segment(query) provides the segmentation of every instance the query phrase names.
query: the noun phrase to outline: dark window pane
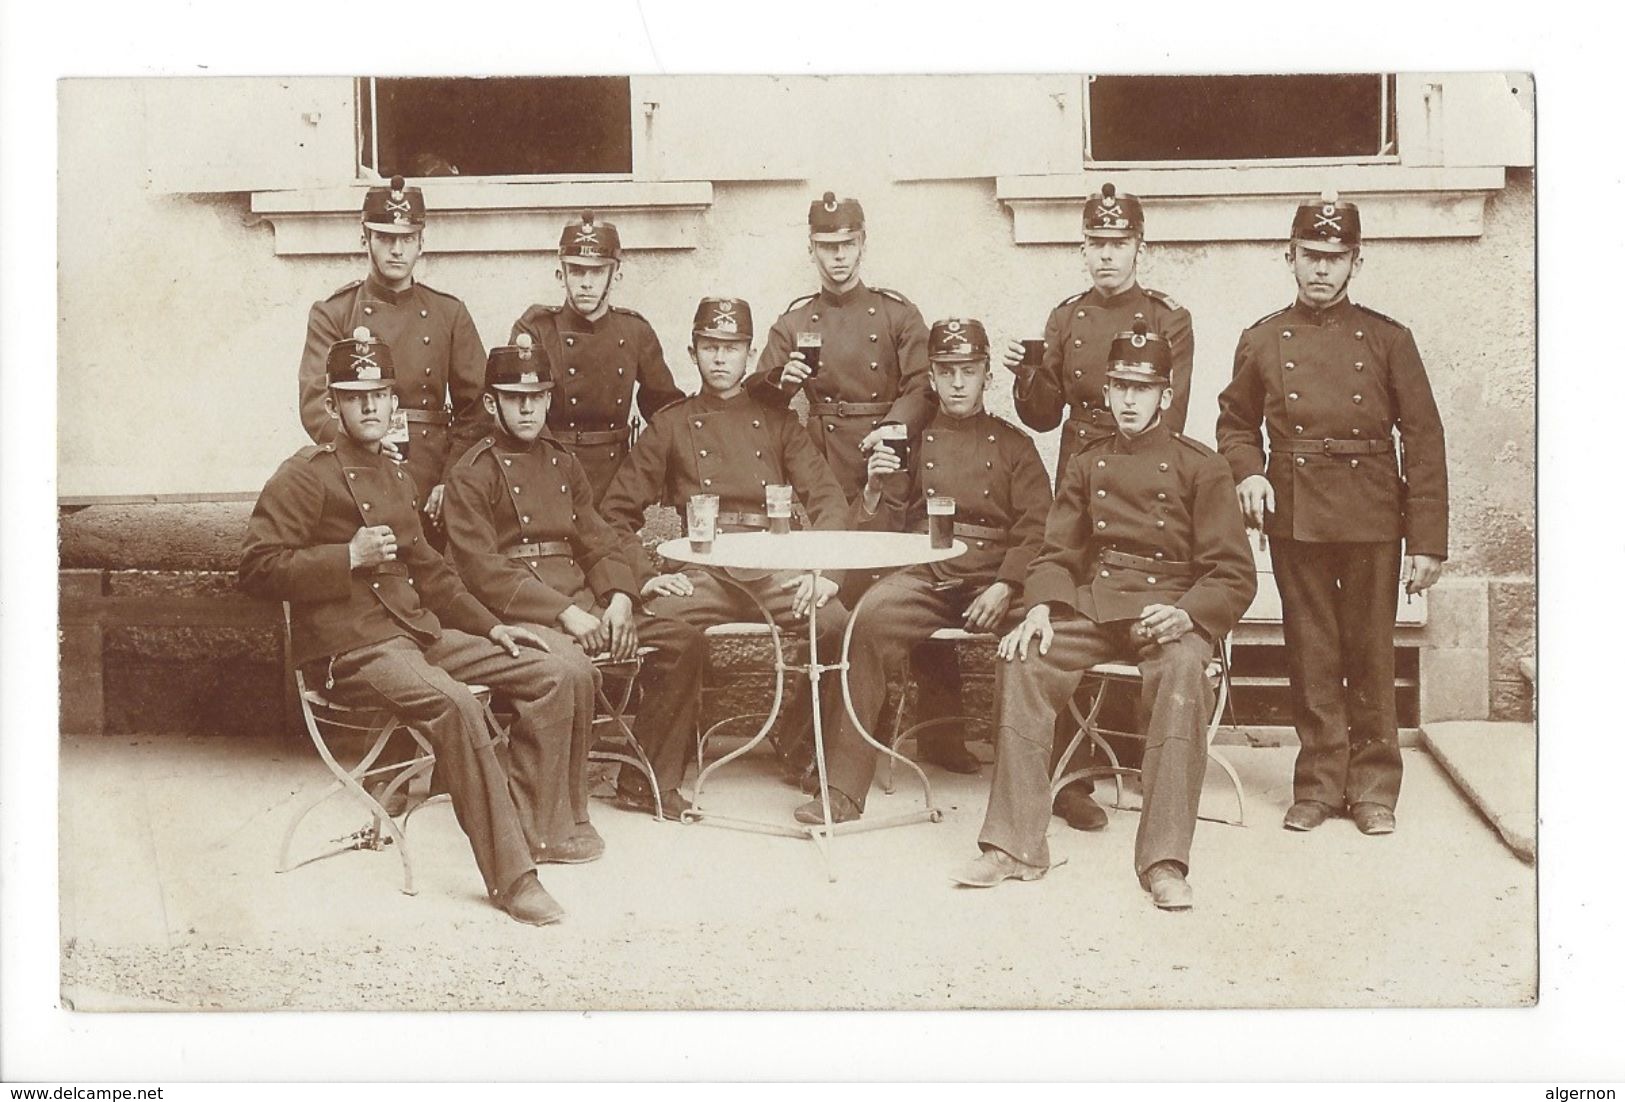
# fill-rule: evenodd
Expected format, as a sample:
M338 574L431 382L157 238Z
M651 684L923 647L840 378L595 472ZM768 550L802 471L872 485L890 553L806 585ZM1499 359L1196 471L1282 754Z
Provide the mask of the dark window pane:
M377 79L378 172L382 175L428 176L458 174L464 176L628 174L632 171L629 77L517 77L513 78ZM370 107L363 101L364 159L372 157Z
M1372 156L1383 152L1383 74L1345 74L1341 75L1137 77L1099 76L1090 83L1091 159L1099 161L1224 160Z

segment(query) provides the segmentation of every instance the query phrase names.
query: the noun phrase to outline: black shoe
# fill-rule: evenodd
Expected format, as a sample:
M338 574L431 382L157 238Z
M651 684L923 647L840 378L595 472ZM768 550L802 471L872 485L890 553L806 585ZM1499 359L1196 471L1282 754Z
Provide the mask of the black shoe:
M517 921L537 926L557 923L564 915L563 908L542 887L535 872L529 871L518 878L498 897L497 906Z
M919 744L920 761L934 764L950 772L965 775L974 775L980 771L981 763L960 738L944 738L938 739L922 740Z
M854 821L861 818L862 810L852 799L837 789L831 788L829 794L831 823L840 823ZM816 798L796 808L794 816L797 822L812 825L821 825L824 821L823 801Z
M1283 828L1290 831L1307 832L1320 826L1332 815L1333 809L1328 805L1312 800L1299 800L1293 804L1284 817Z
M1093 832L1103 830L1108 824L1108 814L1093 799L1089 793L1080 790L1075 786L1068 786L1057 795L1054 806L1054 813L1061 816L1074 830Z
M646 789L618 789L614 803L620 808L653 816L657 812L653 793ZM692 804L675 788L660 792L661 818L665 820L677 820L683 812L691 808Z
M1396 819L1393 811L1385 806L1370 802L1361 802L1353 805L1350 814L1360 832L1366 835L1382 835L1394 833L1396 827Z

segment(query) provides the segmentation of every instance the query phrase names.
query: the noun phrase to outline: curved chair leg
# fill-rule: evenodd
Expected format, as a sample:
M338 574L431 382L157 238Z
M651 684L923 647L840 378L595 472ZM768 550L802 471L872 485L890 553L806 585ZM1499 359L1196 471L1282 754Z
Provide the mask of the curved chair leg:
M378 757L398 724L393 719L382 729L365 755L352 772L342 768L327 749L323 740L318 737L315 719L301 691L301 703L307 722L307 730L320 755L336 777L328 786L303 802L291 818L284 831L279 852L277 872L283 873L291 870L289 854L293 837L308 814L327 800L347 787L339 776L353 772L357 774L363 773ZM366 802L375 806L369 795ZM301 864L320 858L311 858ZM347 850L336 850L331 853L343 852Z
M1097 733L1096 722L1107 691L1107 682L1102 680L1092 700L1087 717L1078 710L1075 693L1067 702L1068 711L1077 726L1077 730L1055 768L1050 797L1052 802L1062 789L1077 779L1092 775L1087 771L1078 771L1068 775L1065 770L1085 737L1102 750L1109 763L1109 767L1097 767L1103 775L1109 771L1115 785L1114 808L1124 809L1121 777L1126 772L1138 772L1122 768L1113 748Z

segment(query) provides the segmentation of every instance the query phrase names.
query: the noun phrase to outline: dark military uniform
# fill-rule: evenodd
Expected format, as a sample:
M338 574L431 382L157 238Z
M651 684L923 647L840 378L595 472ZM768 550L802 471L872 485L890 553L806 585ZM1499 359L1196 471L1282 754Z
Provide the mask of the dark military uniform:
M392 349L396 368L396 395L410 427L408 464L420 508L434 486L441 484L460 453L489 430L480 399L486 353L468 310L461 300L417 282L400 292L390 291L371 275L346 285L311 307L306 343L299 370L300 418L312 440L321 445L337 438L337 423L324 408L325 384L324 368L330 348L363 326ZM417 232L425 223L421 189L405 187L398 177L389 188L370 189L363 208L364 226L381 232Z
M1172 404L1161 415L1171 430L1183 433L1188 409L1194 349L1190 313L1164 293L1135 285L1107 299L1094 289L1067 298L1051 311L1044 328L1046 346L1043 364L1018 380L1014 390L1015 408L1022 422L1041 433L1064 423L1056 472L1057 488L1071 458L1088 442L1117 432L1104 398L1108 355L1114 336L1141 321L1169 341L1172 355Z
M1166 859L1189 867L1189 851L1205 769L1205 729L1214 701L1204 673L1215 643L1230 631L1257 591L1253 562L1227 468L1215 452L1158 422L1137 437L1110 436L1091 443L1067 470L1046 528L1044 546L1026 575L1026 607L1047 602L1071 615L1054 619L1055 638L1047 656L1031 645L1026 658L999 664L1000 722L994 780L980 840L1034 866L1050 864L1045 834L1050 815L1049 776L1056 713L1075 692L1087 668L1102 661L1138 661L1143 677L1140 717L1148 739L1142 769L1143 804L1133 861L1139 873ZM1168 645L1136 640L1129 630L1147 606L1161 603L1185 609L1196 628Z
M251 516L239 568L240 585L251 594L291 603L291 660L305 667L309 678L344 703L385 708L428 738L435 751L438 783L446 785L489 892L499 896L554 846L578 834L567 772L571 734L591 727L595 672L564 635L544 632L554 653L525 648L517 659L486 637L499 622L462 584L425 540L410 485L399 466L342 435L332 443L304 449L282 464L266 485ZM482 709L464 687L469 681L484 684L512 700L516 708L507 770L500 762ZM398 558L371 568L351 569L348 544L360 526L389 525L398 540Z
M1265 524L1281 596L1294 717L1301 745L1294 780L1295 797L1338 809L1363 802L1394 808L1400 787L1401 767L1394 696L1393 627L1397 607L1401 551L1446 558L1448 510L1444 436L1436 404L1414 339L1404 325L1345 299L1318 311L1301 301L1256 323L1241 335L1232 379L1220 396L1217 441L1238 483L1253 475L1267 475L1275 493L1275 510ZM1394 448L1396 430L1403 446L1403 463Z
M1012 609L1017 608L1028 564L1039 549L1052 497L1042 463L1030 438L1018 428L984 411L960 419L938 409L915 444L906 503L901 510L885 500L863 526L885 530L926 531L926 498L942 494L956 499L955 534L967 544L967 551L957 558L901 571L882 579L868 596L852 637L849 677L852 706L868 731L874 733L889 684L912 647L941 627L964 627L964 611L990 585L999 580L1012 587ZM859 735L844 707L837 707L838 721L829 745L829 784L863 809L876 762L874 751ZM921 691L919 720L951 714L959 702ZM862 499L853 505L855 518L862 518Z
M579 460L546 436L528 445L504 433L481 442L464 455L446 485L446 523L452 555L470 591L506 619L556 627L559 615L570 605L600 616L615 592L624 593L637 605L638 589L632 570L620 553L621 537L603 521L593 506L591 486ZM643 692L633 731L652 763L662 792L677 788L687 763L705 654L701 629L685 622L643 614L636 618L638 641L655 649L645 657L640 679ZM641 775L623 768L622 791L639 791L647 787Z

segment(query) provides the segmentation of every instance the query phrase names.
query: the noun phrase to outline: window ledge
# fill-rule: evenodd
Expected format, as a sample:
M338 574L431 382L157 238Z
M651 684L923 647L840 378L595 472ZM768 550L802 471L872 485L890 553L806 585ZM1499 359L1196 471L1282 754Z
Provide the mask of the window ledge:
M1481 236L1485 198L1506 186L1503 167L1409 167L1395 164L1351 165L1097 169L1086 174L998 177L995 196L1012 211L1014 240L1019 245L1078 243L1082 240L1080 211L1082 200L1109 179L1122 191L1140 196L1146 211L1149 242L1284 241L1296 201L1331 187L1360 204L1366 239L1452 238Z
M507 183L484 180L435 180L422 183L429 212L429 249L435 253L555 252L563 225L583 209L591 209L616 224L627 251L694 249L701 217L712 202L712 184L705 182L592 181ZM359 253L359 213L368 183L347 186L252 193L250 209L255 218L273 225L276 255L330 255Z

